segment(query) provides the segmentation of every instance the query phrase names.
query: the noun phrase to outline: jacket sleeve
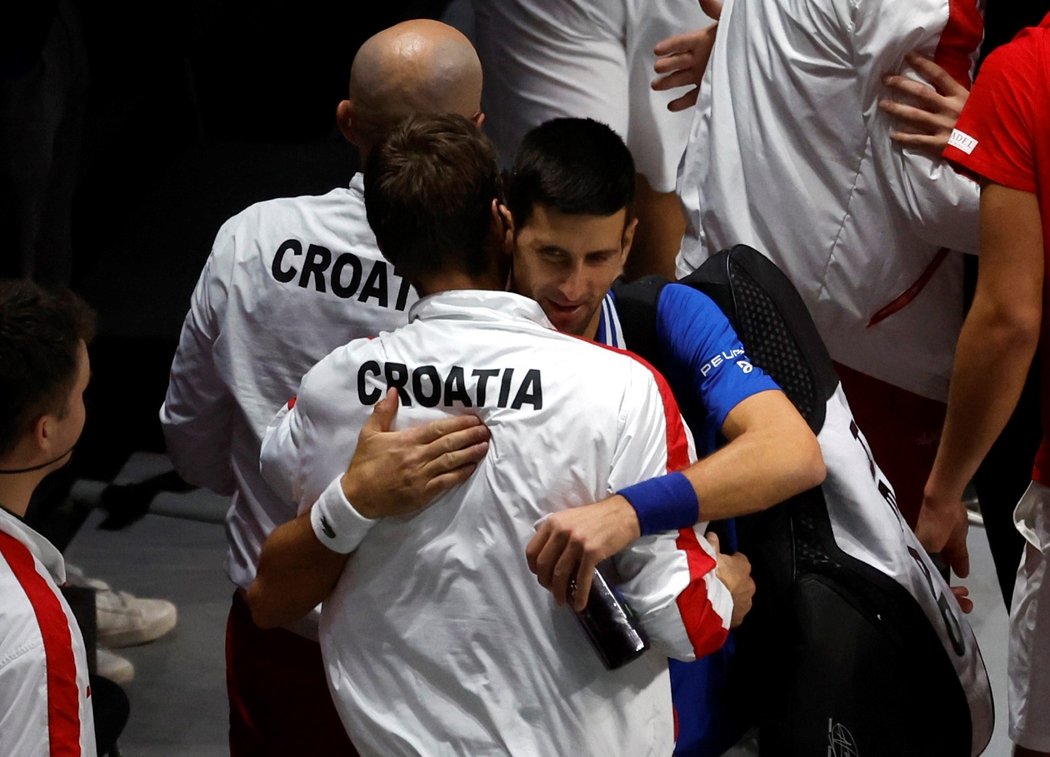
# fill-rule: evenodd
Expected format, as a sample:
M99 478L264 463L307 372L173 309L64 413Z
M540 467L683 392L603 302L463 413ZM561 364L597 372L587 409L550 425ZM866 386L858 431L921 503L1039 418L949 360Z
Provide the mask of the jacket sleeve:
M713 549L694 527L641 538L612 559L615 574L614 579L625 598L638 615L654 646L663 654L681 660L693 660L719 649L726 639L733 607L731 594L715 573L716 564ZM682 469L695 460L692 442L670 390L662 376L639 361L634 366L632 386L621 413L623 427L609 482L613 489L658 475Z
M304 428L305 424L304 417L307 413L304 388L304 384L300 385L299 394L285 405L270 422L263 438L260 456L260 471L264 479L282 499L296 505L300 514L307 508L301 506L304 494L303 475L303 448L305 439Z
M904 59L906 53L914 50L931 57L969 89L972 68L983 34L983 19L976 0L916 0L906 3L865 0L854 5L853 22L854 59L862 88L863 115L880 185L869 190L883 193L895 203L912 222L914 233L929 244L963 252L976 253L978 249L979 187L973 180L959 173L943 158L897 144L889 136L895 125L894 118L877 107L879 100L892 95L882 82L883 74L894 72L922 81L920 77Z
M348 345L326 356L303 377L296 395L272 419L263 437L260 453L260 471L264 479L283 500L296 504L299 515L308 510L334 478L344 472L356 446L359 428L352 423L344 405L330 399L339 392L343 375L355 375L355 366L349 357L352 353Z
M216 363L215 346L219 338L227 300L227 273L220 264L224 248L233 244L232 233L224 226L217 237L212 253L201 274L193 294L190 309L185 319L171 370L166 396L160 411L160 420L170 456L179 474L189 482L225 495L233 494L236 487L231 461L231 442L234 401Z

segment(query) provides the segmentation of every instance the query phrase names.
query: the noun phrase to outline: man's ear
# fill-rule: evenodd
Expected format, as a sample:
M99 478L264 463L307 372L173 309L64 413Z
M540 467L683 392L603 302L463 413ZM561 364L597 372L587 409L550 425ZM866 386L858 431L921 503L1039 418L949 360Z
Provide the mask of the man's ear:
M634 216L625 227L622 239L622 245L623 251L622 263L626 262L631 248L638 223L638 218Z
M38 451L47 451L53 443L54 435L56 430L55 425L57 418L53 415L49 413L45 413L36 418L31 427L32 433L32 441L34 449Z
M352 111L352 101L348 99L338 102L336 113L336 119L338 128L348 142L357 145L358 140L353 128Z
M483 127L486 117L483 111L477 111L470 119L479 130Z
M509 254L513 251L514 225L513 217L509 209L495 198L492 205L493 221L498 225L504 253Z
M500 204L498 198L493 198L490 207L490 225L493 233L502 236L504 232L504 220L500 212Z

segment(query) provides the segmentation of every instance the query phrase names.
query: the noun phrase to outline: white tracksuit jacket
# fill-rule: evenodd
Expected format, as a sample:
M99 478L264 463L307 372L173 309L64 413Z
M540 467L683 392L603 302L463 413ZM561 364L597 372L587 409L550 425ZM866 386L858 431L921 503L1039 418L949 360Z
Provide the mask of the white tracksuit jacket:
M80 628L57 586L65 583L65 565L61 554L49 541L6 511L0 510L0 755L24 757L50 757L54 755L96 755L95 733L86 655Z
M670 755L674 742L666 655L688 660L722 645L733 601L714 573L713 553L693 529L641 539L612 560L617 582L654 641L654 649L621 669L607 672L568 608L558 606L528 570L523 550L538 520L551 512L594 501L621 487L689 463L692 445L666 384L633 356L555 332L535 302L508 292L459 291L425 297L412 310L410 326L338 349L305 376L295 404L275 419L263 443L262 471L278 492L308 508L320 496L342 497L337 481L353 451L358 431L389 384L405 386L397 423L405 428L449 414L477 413L492 431L490 452L470 479L412 517L377 519L349 560L337 587L322 609L321 643L334 700L356 746L366 755Z
M955 345L963 318L961 254L941 251L977 252L978 187L941 160L894 144L888 135L895 121L876 106L880 98L891 97L881 78L890 71L916 76L903 57L915 49L943 63L958 78L967 79L981 39L982 22L978 0L746 0L726 0L717 40L699 95L689 144L679 172L678 189L687 211L688 229L678 261L678 275L684 275L721 249L739 243L751 245L776 261L800 291L833 358L856 370L929 398L945 401Z
M357 174L349 186L323 195L277 199L253 205L223 224L194 292L172 368L168 390L160 415L169 451L179 473L190 482L234 497L227 518L228 549L227 570L234 583L246 588L254 578L262 544L273 528L295 516L294 505L276 495L259 475L259 450L263 433L276 412L293 395L306 371L338 345L407 323L408 309L417 298L414 291L381 256L365 215L362 174ZM312 635L305 625L295 629Z

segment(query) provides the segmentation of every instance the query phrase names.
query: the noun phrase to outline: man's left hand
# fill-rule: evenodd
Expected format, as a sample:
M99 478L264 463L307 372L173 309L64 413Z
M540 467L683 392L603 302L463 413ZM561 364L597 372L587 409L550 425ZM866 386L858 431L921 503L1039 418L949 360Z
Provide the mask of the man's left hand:
M402 431L391 430L399 406L398 391L391 390L378 404L359 434L358 443L342 482L344 494L361 515L370 518L409 514L426 506L442 493L466 480L488 452L490 434L479 418L469 415L447 417L418 427Z

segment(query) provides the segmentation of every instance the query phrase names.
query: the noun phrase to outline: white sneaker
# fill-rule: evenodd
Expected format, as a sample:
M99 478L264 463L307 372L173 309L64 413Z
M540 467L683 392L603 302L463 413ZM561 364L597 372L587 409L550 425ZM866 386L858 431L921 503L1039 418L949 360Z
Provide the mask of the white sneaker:
M95 589L96 605L97 645L112 648L119 648L143 644L153 641L171 631L177 623L177 608L172 602L163 599L139 598L127 592L114 590L103 580L86 577L78 567L67 565L67 578L70 583Z
M170 632L177 624L177 608L172 602L163 599L139 598L123 591L117 592L110 589L102 589L96 591L97 640L99 645L111 648L118 648L148 643Z
M96 651L97 674L120 685L126 685L133 681L135 673L133 664L129 660L99 646Z

